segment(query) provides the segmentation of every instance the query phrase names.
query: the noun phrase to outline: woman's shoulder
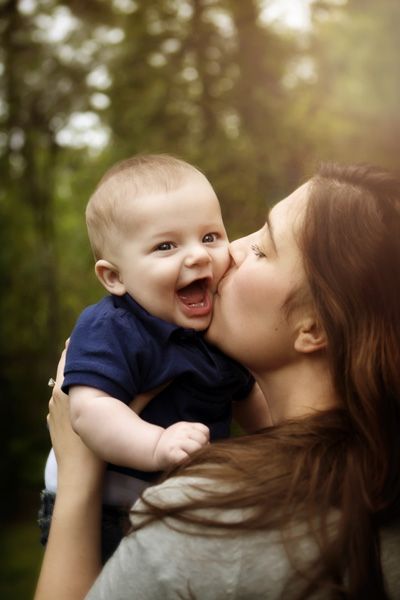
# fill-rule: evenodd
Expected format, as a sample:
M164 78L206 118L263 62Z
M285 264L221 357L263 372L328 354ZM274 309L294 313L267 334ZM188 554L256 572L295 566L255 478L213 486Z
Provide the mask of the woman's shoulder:
M140 589L140 593L135 597L167 600L185 597L205 598L211 600L223 598L251 597L255 600L267 597L273 600L280 597L287 579L288 563L284 549L275 532L254 532L245 535L242 530L238 531L215 527L209 527L205 524L208 516L214 521L239 522L243 515L241 508L233 510L203 508L194 510L195 519L188 522L177 520L170 516L155 521L135 531L126 537L111 560L116 563L127 560L130 565L135 564L135 572L125 578L125 585L129 586L128 594ZM154 504L170 509L188 499L197 499L216 489L216 483L208 478L182 477L170 478L162 484L145 490L144 499ZM132 519L134 526L140 526L146 506L141 500L135 504Z
M168 508L192 498L198 498L217 487L214 480L182 476L169 479L162 484L147 489L144 495L144 502L140 500L135 504L132 519L134 526L139 528L124 538L117 550L106 565L88 597L92 600L105 600L114 596L121 600L127 600L134 597L143 600L168 600L193 597L211 600L226 598L250 597L255 600L260 600L267 597L273 600L281 597L288 567L283 549L279 547L273 534L254 532L250 535L243 535L243 531L230 532L227 536L218 527L208 528L203 525L208 509L199 516L199 524L179 521L168 516L141 527L146 501ZM228 518L240 520L240 511L234 511ZM221 520L227 519L227 510L219 510Z
M194 519L178 520L173 518L174 506L204 497L221 489L221 483L206 477L180 476L170 478L161 484L147 489L143 495L144 499L135 504L132 515L132 523L136 529L124 539L106 566L88 597L92 600L105 600L111 597L126 600L134 597L143 600L170 600L187 597L211 600L248 597L257 600L295 597L298 590L292 559L311 561L316 558L318 551L316 544L306 535L297 536L290 546L290 558L280 532L268 530L247 532L242 529L210 527L204 525L210 515L213 522L220 521L239 522L244 516L243 509L194 509ZM382 531L382 546L384 570L392 600L399 600L399 552L400 528L397 524ZM146 501L166 510L168 515L141 527L146 517Z
M201 525L197 526L192 523L194 530L190 529L193 534L200 526L200 531L204 531L204 523L201 518L211 519L216 522L237 522L243 520L243 516L248 510L240 508L231 508L233 509L202 507L202 500L212 497L214 499L220 494L224 494L228 489L228 485L205 476L195 476L185 475L172 477L160 484L147 488L140 499L134 505L131 514L131 520L133 527L139 527L146 519L147 504L162 509L165 514L165 522L171 525L172 514L175 508L187 505L192 507L185 513L196 517L192 521L198 520ZM184 530L188 532L189 523L186 519ZM173 523L175 528L179 527L177 523ZM214 526L211 531L215 530Z
M143 511L147 502L161 506L168 507L173 504L180 504L192 500L200 499L204 496L215 491L215 481L210 478L197 476L184 475L170 477L160 484L146 488L142 495L143 501L141 498L135 503L134 508L133 515Z
M205 477L182 476L169 479L160 485L148 488L144 494L144 501L138 501L135 505L131 522L140 529L127 536L118 551L128 554L132 565L132 555L139 556L143 566L140 570L140 579L149 597L166 599L184 597L206 598L210 600L221 598L251 597L255 600L268 597L272 600L280 598L293 574L292 568L280 533L275 531L246 531L235 529L234 525L241 521L248 509L196 508L190 512L188 520L176 520L173 516L173 507L183 502L199 499L203 496L221 489L221 484ZM140 528L145 510L145 501L168 510L170 515ZM310 556L315 555L316 549L307 541L299 542L299 554ZM218 527L217 522L233 524L232 528ZM209 517L214 522L213 526L206 525ZM144 574L152 574L150 583Z
M291 532L290 557L288 555L288 545L284 542L281 532L276 530L250 531L230 529L228 535L223 534L227 530L204 526L204 518L210 517L214 521L237 523L248 515L248 509L219 509L201 508L195 510L197 521L175 523L172 516L154 523L152 528L146 532L147 526L143 530L144 537L152 537L155 545L161 547L169 540L171 553L179 543L180 565L186 565L190 572L196 573L195 563L206 565L212 579L215 567L215 585L219 588L221 580L230 579L232 573L237 573L236 586L245 586L243 593L266 594L271 598L279 597L278 591L283 592L283 586L288 585L294 573L292 559L296 564L311 561L318 555L317 543L307 534L307 527L297 522ZM151 503L170 509L189 500L195 500L220 491L224 491L222 483L206 477L182 476L170 478L160 485L147 489L144 495ZM400 518L381 530L381 547L383 571L390 597L394 600L400 600ZM137 512L133 519L137 525L140 521L140 513L144 506L140 500L135 507ZM335 510L330 517L331 524L334 530L338 514ZM160 569L166 554L160 553ZM200 572L198 583L204 582ZM243 572L247 572L247 577L239 577ZM286 593L290 593L290 585Z

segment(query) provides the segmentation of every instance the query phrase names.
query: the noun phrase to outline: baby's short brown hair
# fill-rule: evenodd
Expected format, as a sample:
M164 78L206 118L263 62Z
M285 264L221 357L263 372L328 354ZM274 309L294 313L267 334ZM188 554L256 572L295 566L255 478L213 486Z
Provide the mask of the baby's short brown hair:
M197 168L178 158L165 154L150 154L148 155L137 155L117 163L108 170L99 182L86 207L86 221L90 243L96 260L103 258L104 250L113 231L125 231L132 223L125 218L125 207L129 200L155 193L169 192L178 188L193 175L205 177Z

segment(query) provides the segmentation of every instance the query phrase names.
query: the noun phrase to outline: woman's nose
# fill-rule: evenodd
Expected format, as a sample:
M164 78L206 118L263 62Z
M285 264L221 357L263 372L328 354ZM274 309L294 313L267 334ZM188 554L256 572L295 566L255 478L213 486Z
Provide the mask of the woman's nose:
M247 256L250 245L250 241L251 235L245 237L239 238L230 243L229 247L229 251L232 258L233 263L237 265L241 264Z

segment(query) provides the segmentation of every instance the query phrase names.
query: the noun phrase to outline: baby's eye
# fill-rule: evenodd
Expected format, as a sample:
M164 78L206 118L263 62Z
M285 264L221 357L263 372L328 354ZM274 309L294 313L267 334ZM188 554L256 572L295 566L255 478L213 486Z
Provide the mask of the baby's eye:
M214 233L208 233L203 237L202 242L205 243L210 243L215 242L218 238L218 234Z
M256 244L253 244L252 243L251 248L254 253L258 258L262 258L266 257L266 254L261 250L260 246Z
M156 246L155 250L160 251L166 251L170 250L174 248L174 244L171 242L163 242Z

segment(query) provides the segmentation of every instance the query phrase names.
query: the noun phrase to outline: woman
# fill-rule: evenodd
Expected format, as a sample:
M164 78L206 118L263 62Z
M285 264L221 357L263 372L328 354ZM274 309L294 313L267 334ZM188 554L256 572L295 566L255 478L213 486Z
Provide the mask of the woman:
M208 339L250 369L267 398L274 425L261 433L210 446L163 484L148 490L134 509L132 519L137 531L125 538L94 584L88 599L249 598L400 598L400 325L398 299L400 276L400 179L382 170L370 167L341 167L325 166L311 180L273 208L263 229L231 244L232 266L220 285ZM101 465L73 436L62 413L68 409L64 398L58 393L50 404L49 421L60 466L60 485L52 527L35 600L83 598L100 570L98 534L99 528Z

